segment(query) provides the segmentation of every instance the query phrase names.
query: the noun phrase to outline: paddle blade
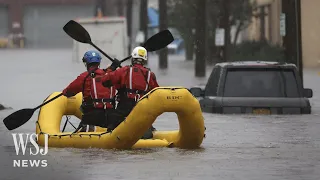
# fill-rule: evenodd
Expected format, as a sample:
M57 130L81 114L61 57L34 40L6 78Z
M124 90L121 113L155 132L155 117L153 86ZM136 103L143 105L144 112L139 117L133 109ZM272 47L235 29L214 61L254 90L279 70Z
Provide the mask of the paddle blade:
M3 121L8 130L12 130L17 128L26 123L32 116L35 110L33 109L22 109L18 111L17 111L6 117Z
M164 30L156 34L151 37L144 43L143 47L145 47L147 51L152 52L152 51L156 51L166 47L168 45L174 41L174 39L170 31L168 30Z
M79 42L86 43L91 43L91 38L89 34L85 28L81 25L73 20L70 20L63 28L63 29L70 37Z

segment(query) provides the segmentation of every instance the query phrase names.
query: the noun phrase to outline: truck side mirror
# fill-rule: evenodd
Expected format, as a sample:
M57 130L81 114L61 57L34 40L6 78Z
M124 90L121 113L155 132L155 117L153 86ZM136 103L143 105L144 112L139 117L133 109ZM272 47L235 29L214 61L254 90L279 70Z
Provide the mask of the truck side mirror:
M313 93L312 89L306 88L304 89L303 90L303 96L307 98L312 98L313 97Z
M198 87L192 87L192 89L191 87L189 91L192 93L190 94L192 94L196 97L200 97L204 95L204 93L202 89Z

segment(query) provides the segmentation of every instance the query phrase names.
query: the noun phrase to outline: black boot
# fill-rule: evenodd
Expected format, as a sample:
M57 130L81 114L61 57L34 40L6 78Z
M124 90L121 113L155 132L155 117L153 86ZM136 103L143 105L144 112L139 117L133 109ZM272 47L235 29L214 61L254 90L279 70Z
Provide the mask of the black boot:
M107 127L107 133L108 133L112 132L115 128L113 124L109 124Z
M152 139L153 137L152 129L150 127L144 134L141 138L142 139Z
M150 129L152 130L150 131L156 131L156 128L153 127L153 124Z
M83 124L81 129L80 132L94 132L95 128L95 126L93 125L89 125ZM87 127L88 126L90 127Z

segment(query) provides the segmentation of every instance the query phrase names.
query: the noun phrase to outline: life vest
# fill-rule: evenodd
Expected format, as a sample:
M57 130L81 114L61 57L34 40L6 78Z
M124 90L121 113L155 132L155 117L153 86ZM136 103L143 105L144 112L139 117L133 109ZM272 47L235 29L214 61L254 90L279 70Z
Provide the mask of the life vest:
M137 100L144 95L149 91L149 84L151 76L151 72L150 69L144 67L143 70L141 68L133 66L130 66L128 69L127 73L127 77L128 79L126 81L125 91L127 95L128 98Z
M84 93L85 83L88 77L90 77L90 99L84 100L84 104L89 105L93 105L94 108L102 108L106 109L113 108L114 106L115 100L115 96L116 92L114 87L109 88L103 87L101 79L104 74L102 73L96 72L97 68L87 73L89 74L84 78L83 89L82 93L83 91Z

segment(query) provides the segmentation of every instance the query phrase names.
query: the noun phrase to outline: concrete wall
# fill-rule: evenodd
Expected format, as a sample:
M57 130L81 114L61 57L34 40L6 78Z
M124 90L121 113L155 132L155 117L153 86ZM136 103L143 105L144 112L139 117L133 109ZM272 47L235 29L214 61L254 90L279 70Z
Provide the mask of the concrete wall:
M320 4L320 0L301 0L301 21L302 41L303 63L304 67L312 68L319 67L320 67L320 10L319 12Z

